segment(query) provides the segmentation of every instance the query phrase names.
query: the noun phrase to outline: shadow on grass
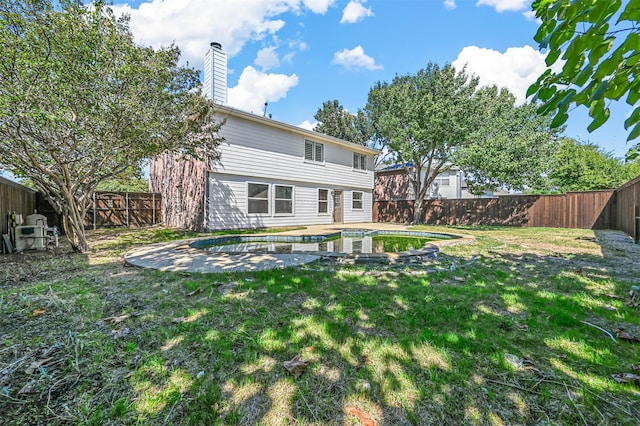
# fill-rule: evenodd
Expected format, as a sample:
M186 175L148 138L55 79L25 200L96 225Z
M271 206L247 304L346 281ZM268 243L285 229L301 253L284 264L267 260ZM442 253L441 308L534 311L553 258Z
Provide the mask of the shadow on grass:
M10 346L26 346L34 354L24 365L43 359L40 353L58 339L61 344L56 356L65 362L43 373L12 370L1 380L11 384L8 395L0 400L0 409L16 420L44 419L48 422L183 424L359 424L369 417L378 424L593 423L639 423L637 388L613 381L612 374L626 372L640 361L635 343L613 340L585 322L610 330L623 327L629 332L640 332L637 310L625 303L630 283L614 264L594 255L544 255L491 252L471 259L446 256L437 263L398 268L314 264L303 270L288 269L240 274L172 274L125 268L118 264L87 266L90 273L65 275L60 281L34 283L27 289L5 292L3 309L2 330L6 338L0 357L3 368L21 359ZM303 374L295 379L281 365L298 354L309 364ZM20 333L8 329L22 323L30 325L25 345L19 342ZM614 257L618 248L594 236ZM46 302L47 313L33 317L33 309ZM33 391L19 393L20 387L32 381Z

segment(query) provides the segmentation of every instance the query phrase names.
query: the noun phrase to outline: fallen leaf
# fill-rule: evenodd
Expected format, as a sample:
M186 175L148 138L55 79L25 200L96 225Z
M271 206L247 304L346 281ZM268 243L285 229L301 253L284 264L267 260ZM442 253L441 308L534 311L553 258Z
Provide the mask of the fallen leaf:
M204 289L200 288L200 287L195 290L191 292L187 293L187 296L194 296L194 295L202 292L203 290Z
M314 352L315 350L316 349L312 346L307 346L309 347L305 347L305 351L310 352Z
M640 342L640 337L636 336L633 335L621 329L616 329L615 332L617 337L623 340L626 340L634 342Z
M523 368L526 370L534 372L534 374L540 378L548 378L549 376L548 374L539 369L534 365L532 361L526 358L522 359L523 364Z
M32 314L33 317L37 317L46 313L46 309L42 308L38 308L33 311Z
M308 361L303 361L301 355L297 355L289 361L284 361L283 366L295 377L293 378L298 378L304 371L308 365Z
M28 375L34 374L33 373L52 359L52 357L50 357L45 359L32 362L27 368L24 372Z
M640 385L640 375L638 375L630 373L619 373L617 374L613 374L612 376L615 381L619 383L633 383L637 385Z
M110 323L114 325L119 323L129 318L129 314L125 314L123 315L105 318L104 321Z
M356 407L348 407L347 409L347 413L355 416L362 422L363 426L375 426L375 423L371 416L366 412Z

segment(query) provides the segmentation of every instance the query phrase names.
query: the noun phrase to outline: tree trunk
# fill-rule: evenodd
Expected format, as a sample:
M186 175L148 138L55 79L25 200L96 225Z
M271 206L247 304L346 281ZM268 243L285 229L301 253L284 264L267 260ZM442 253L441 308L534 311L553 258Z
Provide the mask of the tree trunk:
M421 187L420 182L420 175L418 174L415 178L414 183L413 181L414 187L414 202L413 217L412 224L420 224L422 215L422 206L424 198L424 194Z
M82 205L74 196L67 191L64 191L63 196L64 199L59 201L61 205L63 223L63 227L67 238L70 243L73 250L84 253L89 251L89 246L86 238L84 224L84 218L86 211L86 207Z
M412 224L419 224L421 220L422 212L422 202L424 199L424 193L421 180L421 176L422 168L419 161L414 158L413 160L414 166L412 170L409 170L409 175L411 183L413 186L414 198L414 202L413 217Z
M83 223L78 224L72 216L72 215L65 214L63 217L63 226L66 236L70 243L73 250L79 252L84 253L89 251L89 246L86 237Z
M421 222L422 214L424 197L416 197L414 204L413 219L412 224L419 224L423 222Z

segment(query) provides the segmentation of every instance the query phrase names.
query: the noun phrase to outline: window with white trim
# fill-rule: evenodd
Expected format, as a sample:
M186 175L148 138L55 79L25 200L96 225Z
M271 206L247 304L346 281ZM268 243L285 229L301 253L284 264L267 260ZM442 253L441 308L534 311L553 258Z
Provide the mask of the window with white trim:
M436 178L436 183L437 181L440 185L441 186L450 186L450 179L449 175L441 175Z
M305 160L313 161L318 162L324 162L324 144L316 142L307 140L305 140Z
M320 214L324 214L328 213L329 195L329 190L325 189L319 189L318 192L318 213Z
M269 214L269 184L248 183L247 194L248 195L247 210L249 214Z
M363 208L363 193L354 191L352 194L352 209L355 210L362 210Z
M275 185L275 198L274 196L275 204L275 214L293 214L293 186Z
M362 170L366 170L366 155L358 153L354 153L353 156L353 168L356 169Z

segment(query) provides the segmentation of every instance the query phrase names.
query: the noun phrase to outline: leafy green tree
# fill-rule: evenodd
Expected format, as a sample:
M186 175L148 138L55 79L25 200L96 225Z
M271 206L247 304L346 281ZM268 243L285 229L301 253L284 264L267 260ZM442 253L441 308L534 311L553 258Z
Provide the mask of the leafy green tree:
M422 204L429 188L439 174L449 170L455 165L470 173L469 179L476 192L506 185L516 188L524 187L532 179L544 171L545 156L554 140L543 120L537 118L531 106L516 109L514 96L507 91L493 87L478 89L478 78L456 70L450 64L443 67L430 63L426 68L412 75L398 76L390 83L378 82L370 91L366 109L375 131L374 139L393 153L398 163L405 164L415 196L413 223L418 223L422 215Z
M429 63L425 69L420 70L415 74L396 76L391 83L385 82L377 82L369 93L366 111L373 124L375 141L395 154L397 162L406 166L415 199L413 223L419 223L422 215L422 204L430 187L438 174L451 169L454 151L467 142L467 136L476 127L471 115L472 105L471 99L478 85L478 78L469 78L464 71L458 72L450 65L441 68L436 64Z
M624 172L624 182L634 179L640 176L640 158L636 158L632 160L628 160L623 166Z
M0 4L0 165L18 177L30 179L36 188L51 200L62 218L65 232L73 248L80 251L88 251L84 227L84 217L96 187L103 181L139 167L144 159L166 151L196 156L204 151L215 154L219 141L217 134L220 125L213 120L213 104L198 94L199 79L196 71L178 65L180 51L174 46L157 50L135 44L126 18L117 19L102 0L85 7L80 0L8 0Z
M96 189L98 191L123 192L149 192L149 182L142 178L112 178L101 182Z
M559 126L566 122L570 109L574 105L586 106L593 120L588 127L590 133L608 120L610 114L609 102L621 100L626 94L625 102L632 107L632 112L625 122L625 129L629 130L628 141L638 138L640 134L640 81L638 77L640 69L640 3L636 0L535 0L533 5L536 15L542 22L534 38L539 43L540 49L548 49L546 60L548 68L528 90L527 95L534 95L544 103L538 111L543 114L554 113L552 125ZM629 152L628 158L636 158L640 153L640 144L636 144ZM552 72L553 65L562 66L560 71Z
M560 130L550 129L549 120L536 113L536 104L528 103L515 107L515 96L505 90L498 91L496 86L481 88L476 94L476 101L481 105L476 110L479 117L483 117L476 129L471 135L472 141L456 152L455 161L460 168L465 171L466 181L472 193L480 194L500 188L511 190L522 190L543 186L553 166L554 155L557 150Z
M349 112L340 104L338 100L324 102L322 106L313 117L319 122L313 130L317 132L362 145L367 145L372 135L370 124L368 118L364 112L360 110L354 115Z
M605 151L596 144L588 142L580 142L570 138L564 138L561 142L557 152L554 157L554 167L549 176L551 189L561 192L589 190L612 189L616 188L632 178L636 177L635 173L640 173L640 162L631 162L624 164L610 153Z

